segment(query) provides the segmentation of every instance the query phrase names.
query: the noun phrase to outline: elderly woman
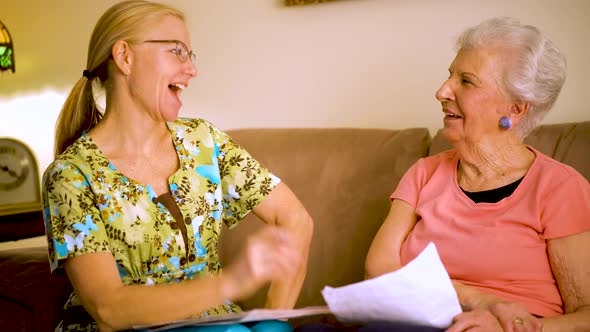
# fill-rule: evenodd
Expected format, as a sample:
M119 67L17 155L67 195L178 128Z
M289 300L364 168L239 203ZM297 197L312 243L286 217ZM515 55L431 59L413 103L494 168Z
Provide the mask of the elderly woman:
M417 256L430 241L435 243L443 263L453 281L464 312L455 317L453 325L446 331L590 331L590 183L572 168L556 161L523 143L523 139L537 126L553 105L564 83L566 64L563 56L554 44L535 27L521 25L515 20L507 18L493 18L465 31L458 39L458 52L449 69L449 77L436 93L444 115L444 137L453 144L454 149L420 160L406 173L391 197L392 203L390 213L373 241L366 262L366 277L375 277L400 268Z

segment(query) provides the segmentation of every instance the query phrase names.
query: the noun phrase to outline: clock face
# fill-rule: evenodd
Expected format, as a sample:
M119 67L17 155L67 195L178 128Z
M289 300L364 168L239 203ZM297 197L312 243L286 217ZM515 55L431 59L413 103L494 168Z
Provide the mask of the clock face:
M0 215L18 213L40 209L40 182L37 164L32 150L24 143L15 139L0 137Z
M0 191L10 191L19 188L26 180L31 167L29 158L20 150L11 146L5 145L0 147Z

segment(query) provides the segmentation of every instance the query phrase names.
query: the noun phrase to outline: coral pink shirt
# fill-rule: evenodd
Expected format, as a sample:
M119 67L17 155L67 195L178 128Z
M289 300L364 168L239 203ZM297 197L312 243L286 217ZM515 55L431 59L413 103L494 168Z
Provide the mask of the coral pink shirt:
M401 263L405 265L419 254L430 241L435 243L441 259L451 278L502 298L525 305L531 313L547 317L564 313L562 302L549 262L546 240L575 234L590 230L590 184L584 177L572 168L553 159L529 147L536 155L534 162L522 181L511 195L496 203L475 203L464 194L458 184L456 176L459 156L455 150L446 151L431 157L421 159L409 169L390 199L402 199L416 208L418 221L401 248Z

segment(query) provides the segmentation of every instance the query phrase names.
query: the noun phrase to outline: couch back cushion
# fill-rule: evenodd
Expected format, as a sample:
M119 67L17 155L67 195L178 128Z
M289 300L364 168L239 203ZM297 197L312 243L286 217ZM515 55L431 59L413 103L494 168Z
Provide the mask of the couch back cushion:
M530 145L539 151L563 163L573 167L590 181L590 120L585 122L552 124L538 126L525 140L525 143ZM452 148L451 144L446 141L439 130L433 139L429 155L433 155L440 152Z
M325 285L340 286L363 280L364 260L373 237L388 213L390 203L388 198L407 169L417 160L427 154L430 141L429 133L426 128L397 130L367 129L245 129L228 131L229 135L289 186L304 204L314 220L314 233L311 245L308 272L296 307L324 304L320 291ZM245 238L264 225L254 214L250 214L240 225L231 230L223 229L220 250L222 265L227 266L243 246ZM262 307L264 303L264 289L252 298L241 303L246 308Z

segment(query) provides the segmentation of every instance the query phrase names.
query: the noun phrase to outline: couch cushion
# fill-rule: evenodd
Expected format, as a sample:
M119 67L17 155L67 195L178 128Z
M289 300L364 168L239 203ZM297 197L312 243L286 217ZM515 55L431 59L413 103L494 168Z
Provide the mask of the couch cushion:
M541 125L537 128L525 139L525 143L530 145L541 152L561 162L573 167L590 181L590 121L584 122ZM451 148L452 147L444 138L439 130L433 139L429 155L433 155L437 153Z
M545 125L541 126L531 133L525 140L525 142L541 152L557 160L573 167L590 181L590 121L584 122Z
M364 275L364 260L373 238L388 212L390 203L388 198L407 169L418 159L427 154L430 137L427 129L386 130L377 129L241 129L228 132L235 141L247 149L254 157L280 177L298 196L313 218L315 223L307 277L296 307L324 304L320 291L325 285L341 286L362 280ZM245 237L261 227L262 222L251 213L242 224L230 231L223 230L220 251L222 263L227 265L243 246ZM264 304L263 291L242 304L247 308L260 307Z
M45 235L45 230L42 211L35 211L17 214L0 216L0 242L10 241L14 241L38 236Z
M28 248L0 251L0 326L20 327L14 330L39 331L52 331L60 321L63 306L72 290L67 276L63 275L51 275L49 266L47 247Z

